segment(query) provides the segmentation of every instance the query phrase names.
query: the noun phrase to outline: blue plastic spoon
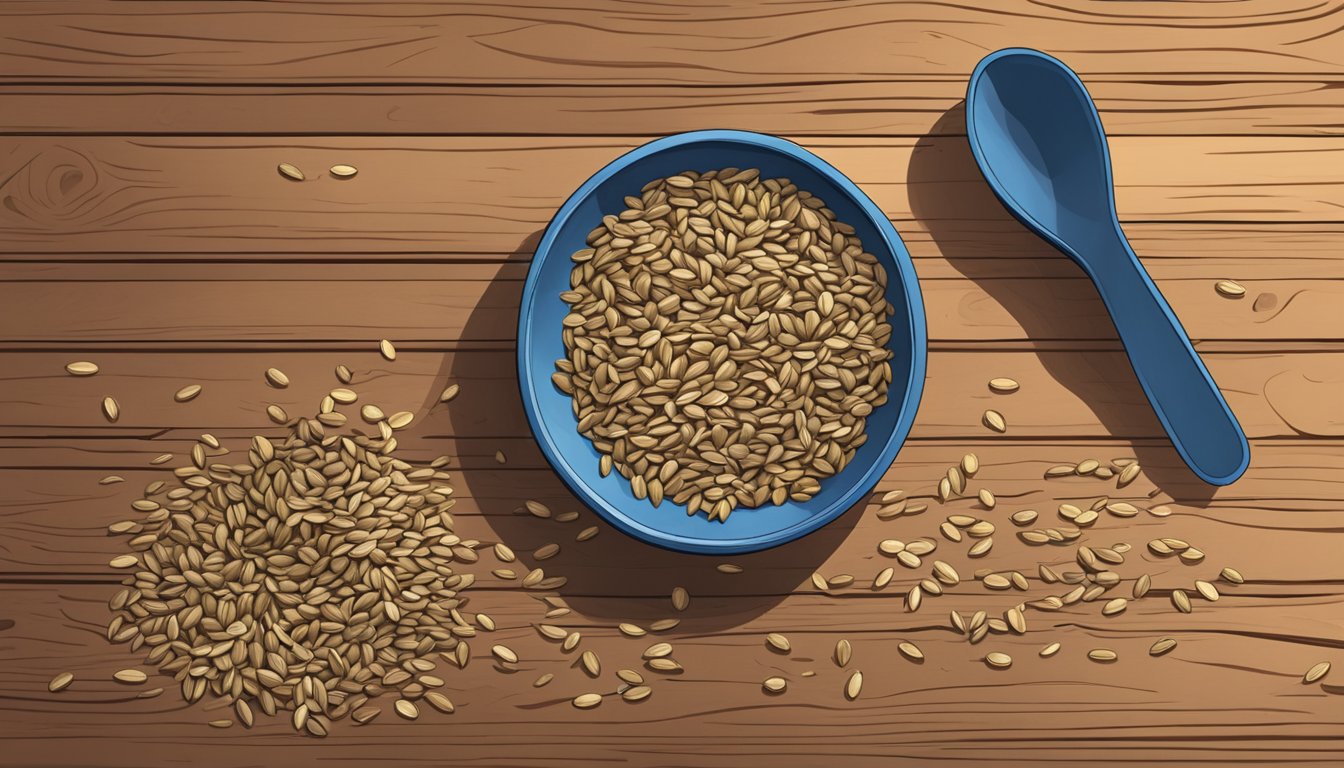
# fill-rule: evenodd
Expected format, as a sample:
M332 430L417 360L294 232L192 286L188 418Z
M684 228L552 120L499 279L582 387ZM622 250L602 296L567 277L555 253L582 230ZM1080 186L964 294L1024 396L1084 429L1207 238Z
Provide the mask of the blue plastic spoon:
M969 144L980 169L997 197L1016 218L1079 264L1095 284L1111 316L1138 379L1158 417L1183 460L1205 483L1227 485L1240 477L1249 464L1249 447L1242 429L1188 339L1187 334L1131 249L1120 227L1115 207L1110 161L1105 135L1094 103L1077 75L1055 58L1031 49L1003 49L984 58L973 72L965 99Z

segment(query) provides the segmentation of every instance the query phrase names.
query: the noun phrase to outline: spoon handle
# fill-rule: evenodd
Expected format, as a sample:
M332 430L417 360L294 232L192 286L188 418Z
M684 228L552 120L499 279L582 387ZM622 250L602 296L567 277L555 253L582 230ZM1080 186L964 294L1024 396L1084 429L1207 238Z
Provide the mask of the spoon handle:
M1242 429L1191 344L1180 323L1122 235L1114 247L1123 249L1124 255L1118 253L1087 261L1093 266L1093 278L1113 320L1136 375L1158 417L1183 460L1202 480L1213 485L1228 485L1240 477L1249 464L1249 446Z

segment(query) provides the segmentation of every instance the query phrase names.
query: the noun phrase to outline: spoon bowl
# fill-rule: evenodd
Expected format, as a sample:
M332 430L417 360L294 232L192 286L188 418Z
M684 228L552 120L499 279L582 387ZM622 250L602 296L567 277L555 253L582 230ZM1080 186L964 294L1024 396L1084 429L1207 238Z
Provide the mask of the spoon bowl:
M1192 346L1180 322L1142 266L1123 234L1116 212L1109 152L1102 123L1092 100L1081 80L1062 62L1039 51L1017 48L998 51L981 60L971 77L966 99L967 133L973 156L993 191L1012 215L1079 264L1093 281L1112 318L1137 377L1159 419L1181 457L1200 478L1214 486L1235 482L1249 464L1249 447L1243 431Z

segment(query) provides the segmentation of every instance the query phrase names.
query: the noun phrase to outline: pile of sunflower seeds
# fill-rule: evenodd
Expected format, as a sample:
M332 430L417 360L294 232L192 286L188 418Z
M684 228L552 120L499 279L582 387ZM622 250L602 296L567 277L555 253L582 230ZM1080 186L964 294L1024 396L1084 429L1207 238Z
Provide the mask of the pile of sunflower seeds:
M704 510L710 520L725 521L734 508L808 500L820 490L820 481L841 471L864 441L866 416L885 402L891 377L885 271L823 201L784 179L761 179L757 170L726 169L702 173L688 172L649 182L619 215L607 215L572 258L571 289L560 295L571 307L561 330L568 357L557 362L553 383L572 398L579 429L600 452L600 472L619 471L638 498L685 504L689 515Z
M269 715L287 711L296 730L325 737L331 722L348 716L363 724L381 712L369 702L386 693L399 697L394 708L404 717L418 717L417 699L450 713L454 704L438 691L435 654L459 667L466 663L473 629L462 612L473 575L459 570L459 563L476 562L475 543L455 536L449 510L454 504L445 457L419 469L395 457L393 427L383 420L375 436L327 434L331 418L297 419L283 441L255 436L243 463L214 462L225 452L212 437L193 448L191 465L175 470L177 482L132 503L142 518L112 525L111 531L131 536L132 554L116 557L113 565L134 569L110 602L109 639L146 653L146 662L179 681L183 698L192 703L208 694L230 700L240 723L251 726L256 708ZM324 417L334 413L324 400Z

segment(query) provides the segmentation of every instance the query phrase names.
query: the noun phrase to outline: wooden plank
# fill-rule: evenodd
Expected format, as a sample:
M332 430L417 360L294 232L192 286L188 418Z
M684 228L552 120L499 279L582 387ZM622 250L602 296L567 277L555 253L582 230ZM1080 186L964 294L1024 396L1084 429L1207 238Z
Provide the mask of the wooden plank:
M734 128L796 137L961 135L965 132L960 104L966 89L965 76L922 80L731 85L719 87L623 85L377 86L6 85L0 84L0 133L38 134L205 135L498 135L651 136L707 128ZM1152 75L1141 82L1124 75L1096 75L1086 79L1109 135L1340 135L1344 130L1337 118L1340 81L1334 77L1282 79Z
M310 265L260 263L164 264L31 263L0 264L0 305L7 307L0 344L30 342L84 349L93 345L156 344L179 349L199 343L239 342L247 345L375 342L381 338L438 349L455 342L513 345L526 263L411 264L349 263ZM1095 289L1075 265L1056 255L1040 262L1027 259L923 260L917 265L930 342L1059 341L1115 348L1115 330ZM1344 338L1344 316L1334 310L1344 298L1344 272L1338 259L1324 262L1306 258L1234 263L1213 258L1206 262L1150 260L1153 277L1193 338L1206 341L1243 340L1337 341ZM1247 296L1233 300L1216 293L1214 283L1232 277L1247 287Z
M1045 595L1035 573L1038 562L1073 571L1074 546L1033 546L1019 540L1007 516L1023 508L1040 512L1038 527L1068 526L1055 512L1062 502L1086 508L1102 495L1144 508L1165 503L1174 513L1169 517L1104 515L1079 541L1097 547L1124 541L1136 547L1121 572L1127 580L1148 571L1161 589L1214 577L1225 564L1241 569L1256 584L1334 589L1340 585L1336 554L1344 524L1344 453L1338 440L1255 440L1249 472L1233 486L1215 489L1194 479L1165 441L1071 440L1030 442L1008 439L914 441L905 447L867 502L804 540L766 552L730 558L746 570L728 580L713 568L722 558L691 558L640 544L598 522L543 464L533 444L512 443L508 464L502 467L477 460L455 473L457 531L462 537L509 544L529 568L541 564L549 574L568 577L564 595L666 595L679 583L696 594L777 595L815 591L810 574L853 574L858 586L836 593L842 596L866 595L878 570L891 565L898 571L891 589L900 590L929 575L927 562L920 569L903 568L876 550L879 540L930 537L939 544L936 555L967 576L978 568L1023 570L1034 585L1032 594ZM171 481L170 468L181 464L189 444L183 431L166 438L136 441L65 438L9 438L0 443L0 476L9 500L0 515L8 537L0 556L0 573L6 578L117 578L107 561L127 551L125 540L105 533L110 522L140 518L129 506L152 480ZM948 514L971 514L991 520L998 527L992 552L981 558L966 557L967 543L953 544L938 534L938 526ZM1044 478L1049 467L1094 458L1104 461L1137 456L1145 473L1126 487L1094 477ZM981 469L969 486L972 496L939 503L934 497L938 479L969 450L980 458ZM1207 553L1204 563L1189 565L1145 551L1146 541L1163 536L1185 539ZM418 462L455 448L452 442L412 430L402 438L405 456ZM928 511L888 520L877 518L880 495L899 488ZM581 509L581 520L569 523L534 518L521 509L526 499L538 499L557 511ZM539 564L530 553L549 541L561 544L561 555ZM972 495L981 487L993 490L1000 503L987 512ZM219 435L236 452L247 445L246 431L229 431ZM483 586L507 586L487 572L495 566L484 556L478 571ZM592 523L602 528L596 539L576 544L575 534ZM148 458L166 451L179 458L160 467L149 467ZM123 484L99 485L98 479L113 472L127 479ZM935 601L930 609L936 615L945 610ZM670 505L664 514L682 514ZM992 594L975 585L971 592Z
M361 403L343 410L357 423L359 404L375 403L388 413L409 410L417 415L417 425L429 434L458 438L528 438L531 433L520 406L513 350L401 351L393 365L382 360L371 343L364 350L103 352L93 355L102 370L95 378L72 377L63 370L71 352L0 352L0 406L11 434L36 433L48 427L76 429L97 436L108 426L98 406L103 395L116 397L122 414L115 428L144 431L203 429L216 426L260 430L270 428L266 405L278 404L292 415L315 413L319 399L339 384L332 371L339 362L352 367ZM1007 350L939 350L930 355L924 393L912 439L987 435L979 420L986 407L1005 414L1014 438L1076 437L1157 438L1164 435L1121 350ZM1344 384L1344 349L1286 354L1220 352L1204 355L1209 368L1250 437L1344 436L1344 405L1334 396ZM1011 376L1023 387L1010 397L990 392L985 382L996 376ZM287 373L292 385L279 391L264 383L262 372L276 366ZM190 382L202 385L205 391L189 404L175 403L173 393ZM459 398L449 405L438 404L439 393L451 382L461 385Z
M460 4L449 8L412 2L349 2L337 13L321 4L294 4L278 13L264 4L165 2L100 3L86 1L6 2L0 9L8 33L0 44L0 69L9 81L151 82L464 83L720 84L906 80L967 75L985 52L1008 46L1027 46L1057 52L1083 75L1120 74L1138 79L1182 73L1217 74L1240 80L1247 75L1337 75L1344 72L1335 15L1317 3L1268 0L1212 5L1195 13L1180 5L1140 3L1101 8L1080 0L1027 7L1005 0L970 5L935 2L836 4L815 0L790 4L694 2L640 7L612 0L578 6L511 3Z
M536 235L563 200L586 177L639 142L623 138L414 138L391 145L381 138L296 137L285 139L202 138L8 137L0 140L0 251L21 253L46 252L428 251L509 253L532 250ZM1121 137L1112 142L1119 210L1126 221L1339 222L1344 186L1333 171L1344 157L1344 143L1334 137ZM966 222L1007 221L970 158L964 139L959 138L897 139L819 139L807 145L852 177L895 222L919 219L934 235L957 237ZM295 163L315 177L302 184L285 179L274 170L280 161ZM349 162L362 170L348 182L326 178L323 168Z
M3 643L7 657L24 662L0 667L0 693L9 759L31 766L122 765L128 753L144 766L174 765L186 753L199 766L245 765L261 749L282 749L294 765L338 760L386 764L392 744L398 765L441 765L446 751L463 764L569 765L580 752L585 763L685 764L725 768L747 765L803 766L839 760L848 765L1037 765L1059 760L1103 766L1223 764L1306 765L1338 763L1341 753L1338 686L1302 686L1303 669L1338 654L1339 595L1289 597L1234 593L1188 617L1173 612L1160 597L1135 603L1124 616L1103 620L1092 605L1051 614L1031 613L1026 637L996 636L972 647L945 628L946 619L899 612L897 596L884 598L892 610L873 610L874 600L837 600L808 595L789 596L765 613L752 597L696 598L677 629L663 635L686 670L673 678L645 672L655 693L637 706L609 697L597 711L581 712L567 702L581 691L615 691L614 668L639 665L640 651L655 639L622 638L614 622L665 615L668 602L598 598L558 622L582 632L584 644L605 662L603 678L590 681L555 644L541 639L529 624L540 619L540 604L512 592L472 595L468 609L489 612L500 629L473 643L505 642L522 656L518 672L507 675L480 658L462 671L443 665L444 690L458 707L451 717L428 712L412 724L386 713L368 727L339 722L326 740L296 739L285 718L260 718L251 731L212 731L205 722L232 714L214 702L185 707L169 678L156 675L139 688L110 682L111 672L132 665L138 656L103 639L107 585L3 586ZM864 672L863 694L851 703L841 696L844 680L852 668ZM837 669L829 657L841 637L855 648L850 670ZM771 631L786 633L794 646L790 655L770 652L761 637ZM917 642L928 660L912 665L894 650L897 639ZM1109 666L1086 661L1084 653L1094 646L1114 648L1121 660ZM1012 654L1011 670L991 671L980 660L989 649ZM761 692L760 680L776 674L789 678L790 689L776 698ZM976 596L941 597L942 605L968 613L986 605ZM75 673L75 684L57 696L46 692L46 682L61 670ZM1175 652L1151 659L1145 649L1159 635L1179 640ZM1049 640L1064 644L1059 656L1040 660L1035 652ZM694 723L694 739L668 732L668 723ZM169 688L158 698L136 700L133 694L152 685ZM557 676L545 689L529 686L542 671ZM973 738L963 726L968 715L976 718Z

